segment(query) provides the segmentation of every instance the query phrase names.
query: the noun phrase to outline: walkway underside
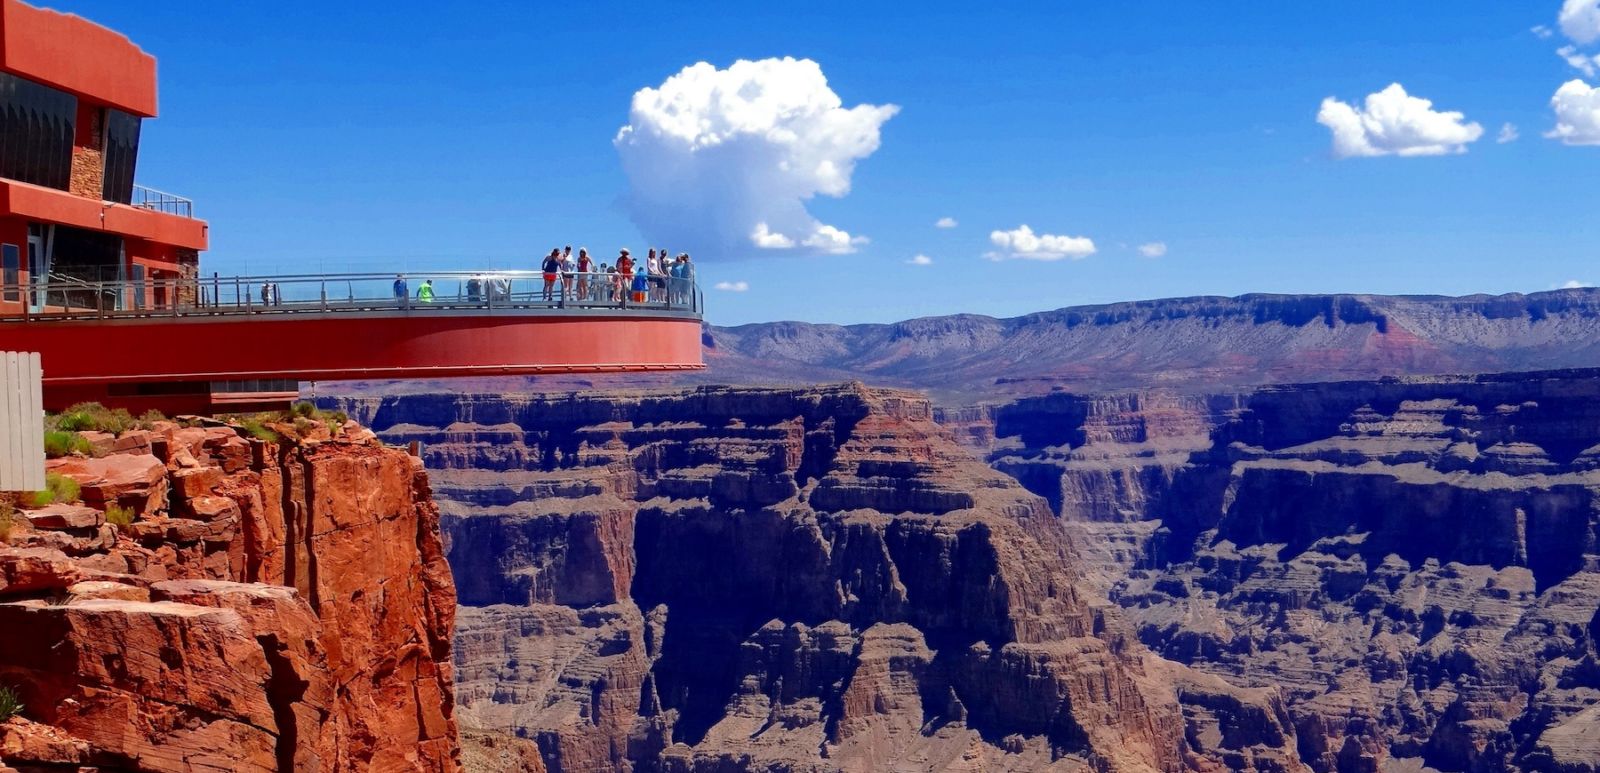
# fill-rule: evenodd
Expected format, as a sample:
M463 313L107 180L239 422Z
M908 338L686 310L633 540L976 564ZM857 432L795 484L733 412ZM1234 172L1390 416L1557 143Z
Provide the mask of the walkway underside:
M470 376L624 372L702 369L701 324L696 315L617 313L582 311L455 312L441 309L424 313L398 311L361 314L347 313L36 322L7 330L19 340L7 344L42 353L46 408L56 410L87 399L136 410L155 408L170 412L215 410L232 401L239 410L252 404L246 393L215 400L212 393L261 391L256 388L229 389L218 382L436 378ZM283 387L257 396L269 403L284 400Z

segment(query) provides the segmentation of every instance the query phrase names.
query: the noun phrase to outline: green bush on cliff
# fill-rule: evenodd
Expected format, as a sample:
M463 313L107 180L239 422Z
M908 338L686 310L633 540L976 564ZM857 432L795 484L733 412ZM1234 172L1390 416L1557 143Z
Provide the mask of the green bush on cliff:
M15 507L9 500L0 500L0 544L9 539L15 522Z
M76 480L53 472L48 472L46 476L46 490L35 492L31 495L31 503L36 507L44 507L57 503L70 503L78 501L80 493L80 487Z
M47 458L58 458L74 454L92 455L93 449L89 441L81 435L72 431L54 430L45 432L44 439L44 447Z
M308 401L298 401L291 406L290 413L291 416L306 418L316 418L318 411L314 404Z
M281 441L281 437L274 431L266 427L264 421L258 417L245 417L239 420L240 426L249 434L256 439L271 443L277 443Z
M135 522L135 511L131 508L113 504L108 506L105 512L106 522L118 528L119 531L124 531Z
M20 715L24 708L19 695L13 687L6 685L0 685L0 722L4 722Z
M89 402L74 405L55 417L47 418L47 425L49 429L74 432L83 431L99 431L119 435L138 427L139 423L125 408L109 409L99 403Z

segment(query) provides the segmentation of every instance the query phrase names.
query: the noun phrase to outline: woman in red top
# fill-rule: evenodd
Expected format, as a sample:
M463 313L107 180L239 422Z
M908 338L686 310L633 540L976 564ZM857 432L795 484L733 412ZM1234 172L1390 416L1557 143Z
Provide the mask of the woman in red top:
M588 274L594 271L594 265L587 252L586 248L580 248L576 265L577 277L577 299L585 301L589 300L589 283Z
M634 262L627 249L622 249L616 263L618 281L614 284L616 300L622 300L623 294L630 292L634 270Z

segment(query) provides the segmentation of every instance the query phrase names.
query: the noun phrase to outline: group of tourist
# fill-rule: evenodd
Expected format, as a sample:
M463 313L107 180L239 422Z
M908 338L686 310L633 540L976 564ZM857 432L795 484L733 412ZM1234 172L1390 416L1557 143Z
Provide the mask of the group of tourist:
M642 263L635 260L628 249L621 249L614 263L595 263L584 247L574 257L570 246L553 249L540 265L543 283L542 300L549 302L606 303L665 303L673 305L687 304L693 291L694 269L690 256L685 252L673 257L663 248L652 248ZM502 302L511 300L512 290L510 277L492 276L468 278L463 288L467 302ZM433 304L437 296L432 279L425 279L415 292L415 302ZM397 273L394 283L394 296L404 305L413 299L405 275Z
M580 248L576 257L572 256L572 246L553 249L541 264L544 301L556 300L558 291L560 299L577 301L648 302L686 303L694 274L690 256L683 252L673 259L665 248L651 248L643 264L637 263L627 248L621 249L614 265L601 262L597 267L585 248Z

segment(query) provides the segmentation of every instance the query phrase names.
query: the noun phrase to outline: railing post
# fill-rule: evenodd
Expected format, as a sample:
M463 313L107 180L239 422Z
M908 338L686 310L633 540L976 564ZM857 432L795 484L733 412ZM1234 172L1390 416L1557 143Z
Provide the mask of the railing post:
M105 317L104 300L104 282L97 282L95 288L96 306L97 316L101 318Z
M320 287L321 307L323 311L327 311L327 299L326 280L324 279L320 281Z

